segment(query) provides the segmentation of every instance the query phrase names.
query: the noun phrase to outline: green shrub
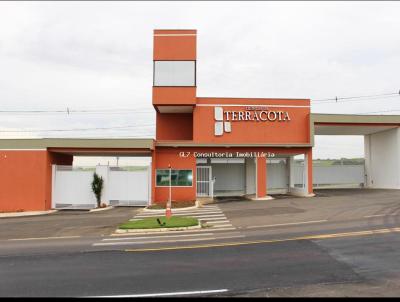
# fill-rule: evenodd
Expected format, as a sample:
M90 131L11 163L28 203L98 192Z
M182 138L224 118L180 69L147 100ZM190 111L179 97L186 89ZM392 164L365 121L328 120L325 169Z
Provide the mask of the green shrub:
M92 186L92 190L94 193L96 197L97 205L97 207L100 207L102 190L103 188L103 180L101 176L99 177L97 173L94 173L93 176Z

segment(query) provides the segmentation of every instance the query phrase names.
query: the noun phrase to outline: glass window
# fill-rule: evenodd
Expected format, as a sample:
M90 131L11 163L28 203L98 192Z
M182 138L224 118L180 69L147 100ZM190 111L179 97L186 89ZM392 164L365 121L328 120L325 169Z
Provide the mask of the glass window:
M171 170L171 185L174 186L192 186L192 181L193 179L192 174L192 170ZM156 171L156 185L159 186L169 186L169 169L161 169Z
M154 61L154 86L195 86L195 61Z

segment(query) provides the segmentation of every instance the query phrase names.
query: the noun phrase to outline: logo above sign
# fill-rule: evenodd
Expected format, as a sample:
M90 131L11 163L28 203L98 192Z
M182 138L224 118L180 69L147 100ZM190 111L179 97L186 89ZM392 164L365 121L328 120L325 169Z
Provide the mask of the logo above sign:
M248 106L242 111L233 111L235 110L224 111L223 107L214 107L214 113L215 125L214 132L215 136L221 136L225 132L229 134L232 130L231 122L245 121L268 122L272 122L276 121L283 122L287 122L291 120L288 112L284 111L270 111L267 107L261 106Z

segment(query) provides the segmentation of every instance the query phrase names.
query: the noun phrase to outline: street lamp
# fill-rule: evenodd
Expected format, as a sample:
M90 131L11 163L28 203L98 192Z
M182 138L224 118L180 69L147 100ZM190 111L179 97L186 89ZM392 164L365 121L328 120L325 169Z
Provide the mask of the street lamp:
M169 218L172 216L171 207L171 188L172 190L171 185L172 185L171 182L171 166L170 164L168 165L169 171L169 197L166 207L166 217Z

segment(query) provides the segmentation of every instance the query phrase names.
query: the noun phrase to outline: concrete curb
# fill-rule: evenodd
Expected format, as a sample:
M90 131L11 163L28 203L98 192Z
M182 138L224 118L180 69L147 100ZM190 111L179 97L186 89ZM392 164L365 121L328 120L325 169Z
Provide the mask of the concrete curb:
M306 197L304 198L310 197L314 197L315 195L314 193L308 194L293 194L293 193L290 195L297 197Z
M58 211L59 210L51 210L47 211L38 211L20 212L4 213L0 213L0 218L7 218L22 217L39 216L51 214Z
M108 207L101 208L97 208L89 210L89 212L96 212L109 210L115 208L112 206L106 206Z
M264 196L266 197L255 198L251 198L251 200L256 201L270 200L274 200L275 198L271 196Z
M200 223L199 224L195 226L185 227L166 228L148 229L126 229L128 230L122 229L117 229L114 233L121 234L125 233L130 234L151 234L163 232L174 231L181 231L197 229L201 229L202 227Z
M171 211L176 212L184 211L187 210L191 210L199 208L199 205L196 201L196 205L191 207L179 208L172 208ZM149 209L145 208L141 211L145 212L160 213L165 213L166 209Z

